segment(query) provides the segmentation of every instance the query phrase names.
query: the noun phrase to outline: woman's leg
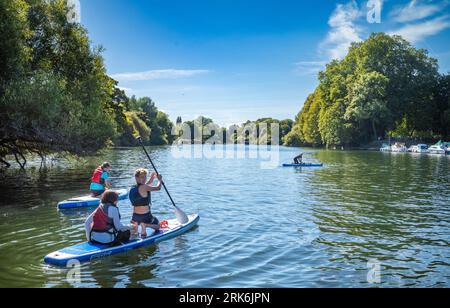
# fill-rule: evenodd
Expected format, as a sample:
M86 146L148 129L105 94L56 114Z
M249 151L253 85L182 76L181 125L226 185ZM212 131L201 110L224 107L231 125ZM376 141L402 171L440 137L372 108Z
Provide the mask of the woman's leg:
M147 237L146 226L148 226L144 223L139 224L141 225L141 237L143 238Z
M124 231L120 231L117 233L117 237L115 243L115 245L121 245L128 242L130 240L131 236L131 232L128 230Z
M138 233L138 228L139 224L137 222L133 221L131 221L132 229L132 233L133 235L137 235Z
M100 191L96 190L97 191L91 190L91 196L93 197L100 198L101 196L105 191L103 190Z
M152 213L144 214L145 218L141 217L142 215L137 220L142 229L141 234L142 238L147 237L146 227L147 229L147 227L152 229L156 231L156 232L160 229L159 220L153 216L150 214Z
M146 224L146 226L156 231L159 231L160 227L160 225L158 224Z
M154 232L158 232L160 229L160 223L158 219L152 215L151 216L147 222L147 227L151 228L152 229L156 231Z

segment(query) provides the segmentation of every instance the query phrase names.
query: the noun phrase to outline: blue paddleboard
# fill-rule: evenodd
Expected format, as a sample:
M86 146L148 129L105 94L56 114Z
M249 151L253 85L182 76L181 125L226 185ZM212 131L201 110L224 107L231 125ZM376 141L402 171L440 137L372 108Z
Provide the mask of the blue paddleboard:
M323 167L323 164L310 164L304 163L306 164L283 164L283 167Z
M71 209L76 208L91 207L95 207L99 205L100 203L100 198L94 197L90 195L87 196L79 197L72 198L58 203L58 209ZM120 190L116 190L117 193L119 193L119 200L125 200L128 196L128 192L125 188Z
M87 242L76 245L51 253L44 258L44 262L48 264L63 267L67 266L69 261L87 262L112 255L155 244L162 241L167 240L182 234L194 227L198 222L200 218L198 214L188 215L189 220L186 224L180 224L176 219L168 220L168 228L162 229L155 233L153 229L147 228L148 237L144 239L133 239L126 243L115 247L93 244Z

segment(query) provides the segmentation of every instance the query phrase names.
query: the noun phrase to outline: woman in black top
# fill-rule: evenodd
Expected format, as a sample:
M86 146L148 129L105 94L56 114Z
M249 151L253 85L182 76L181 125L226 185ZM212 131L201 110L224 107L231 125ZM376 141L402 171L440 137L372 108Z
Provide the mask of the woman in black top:
M131 188L129 196L131 202L133 206L133 215L131 223L133 224L135 234L139 225L142 227L141 235L143 238L147 237L146 227L150 227L156 231L160 228L158 219L151 214L151 192L161 190L161 184L162 176L153 172L147 182L147 170L143 169L137 169L135 175L136 185ZM155 186L151 186L156 176L158 179L158 184Z

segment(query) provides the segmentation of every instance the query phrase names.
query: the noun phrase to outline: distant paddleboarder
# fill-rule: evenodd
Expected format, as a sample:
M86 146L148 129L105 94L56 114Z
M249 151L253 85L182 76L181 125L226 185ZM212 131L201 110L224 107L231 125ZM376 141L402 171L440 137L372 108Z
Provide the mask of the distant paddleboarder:
M303 155L304 155L302 152L301 154L295 157L294 160L294 164L299 165L303 163Z
M109 175L110 170L111 166L109 162L104 162L101 166L97 167L94 171L91 180L90 189L93 197L98 197L102 195L105 191L105 190L110 188Z

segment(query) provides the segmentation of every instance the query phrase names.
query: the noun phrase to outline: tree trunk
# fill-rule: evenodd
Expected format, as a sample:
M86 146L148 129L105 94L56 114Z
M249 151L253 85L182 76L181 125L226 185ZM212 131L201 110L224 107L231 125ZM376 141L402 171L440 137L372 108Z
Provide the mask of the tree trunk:
M25 170L25 167L27 162L25 158L22 153L18 152L15 151L13 154L15 158L16 161L19 165L22 170ZM20 161L19 156L23 159L23 162Z
M6 169L7 168L11 167L11 164L5 160L1 158L0 157L0 162L5 165Z
M374 141L377 141L378 138L376 129L375 120L372 120L372 127L374 135Z

